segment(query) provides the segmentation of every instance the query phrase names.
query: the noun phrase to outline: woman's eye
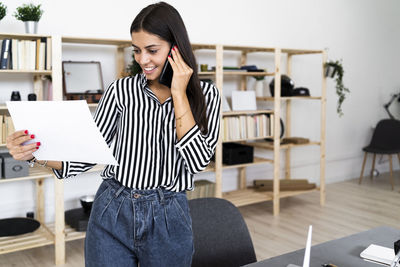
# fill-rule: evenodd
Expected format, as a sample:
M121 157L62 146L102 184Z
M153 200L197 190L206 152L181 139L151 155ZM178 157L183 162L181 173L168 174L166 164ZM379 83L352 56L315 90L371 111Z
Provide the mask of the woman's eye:
M153 54L157 53L158 50L149 50L150 53Z
M134 54L138 54L139 52L139 50L138 49L134 49L133 52Z

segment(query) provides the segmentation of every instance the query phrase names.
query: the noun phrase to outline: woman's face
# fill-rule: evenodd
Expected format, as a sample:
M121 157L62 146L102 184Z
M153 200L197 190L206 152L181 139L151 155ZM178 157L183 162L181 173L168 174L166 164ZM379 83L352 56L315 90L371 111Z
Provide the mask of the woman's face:
M147 80L151 81L158 80L169 53L170 48L170 44L166 41L162 39L158 36L144 31L137 32L132 32L132 43L134 54L135 61L139 64L143 71L146 76Z

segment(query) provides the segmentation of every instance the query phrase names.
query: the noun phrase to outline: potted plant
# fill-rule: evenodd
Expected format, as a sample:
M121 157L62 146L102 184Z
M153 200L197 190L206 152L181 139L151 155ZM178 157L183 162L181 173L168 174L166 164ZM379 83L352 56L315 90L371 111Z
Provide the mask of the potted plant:
M325 76L333 78L336 77L336 93L338 96L337 109L337 113L342 117L343 113L341 106L344 101L346 97L346 93L350 92L348 88L344 86L343 81L343 77L344 71L341 59L340 61L329 61L325 63Z
M32 4L24 4L16 9L16 13L15 11L14 16L17 20L23 21L25 24L25 29L26 33L32 33L36 34L37 32L37 28L38 22L41 18L43 11L40 7L42 6L40 5L35 5L31 3Z
M263 97L264 95L264 81L265 77L263 76L251 76L256 79L256 81L254 85L254 90L257 97Z
M134 76L142 71L141 67L139 65L135 60L134 58L134 54L132 54L132 61L130 65L129 64L126 70L126 73L123 73L122 76Z
M1 20L5 17L7 12L7 8L4 4L0 2L0 20Z

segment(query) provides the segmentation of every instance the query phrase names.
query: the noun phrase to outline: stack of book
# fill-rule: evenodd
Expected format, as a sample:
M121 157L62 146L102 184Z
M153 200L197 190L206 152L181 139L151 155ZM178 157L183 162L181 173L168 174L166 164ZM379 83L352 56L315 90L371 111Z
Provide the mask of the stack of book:
M187 198L190 199L200 198L209 197L215 197L215 183L211 182L207 180L198 180L193 182L195 186L194 191L187 191Z
M19 70L51 70L51 38L42 37L31 40L7 39L0 40L1 53L0 54L0 69Z
M260 114L262 115L244 116L231 116L223 118L223 141L230 141L257 138L263 137L267 138L271 136L273 132L273 115Z
M1 122L0 132L1 144L5 144L6 142L7 136L8 136L16 131L15 130L12 119L10 116L2 115L0 115L0 124Z

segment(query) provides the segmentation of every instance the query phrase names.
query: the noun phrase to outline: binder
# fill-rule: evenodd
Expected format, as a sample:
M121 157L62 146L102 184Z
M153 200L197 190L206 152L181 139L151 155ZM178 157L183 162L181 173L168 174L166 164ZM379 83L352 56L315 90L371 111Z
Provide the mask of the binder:
M10 58L11 39L4 39L2 43L1 51L0 68L1 69L8 69L9 62Z

